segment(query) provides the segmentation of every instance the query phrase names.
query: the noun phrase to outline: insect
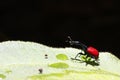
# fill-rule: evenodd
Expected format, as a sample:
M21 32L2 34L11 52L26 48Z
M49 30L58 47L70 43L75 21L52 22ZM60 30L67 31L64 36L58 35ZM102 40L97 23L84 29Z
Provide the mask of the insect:
M45 55L45 59L48 59L48 55L46 53Z
M81 46L82 50L83 48L84 54L83 52L79 52L75 57L76 58L70 58L73 60L77 60L82 62L86 62L87 64L98 65L99 65L98 59L99 57L99 51L95 48L91 46L89 46L89 47L82 43L78 41L73 41L69 35L68 37L69 41L66 41L70 43L70 45L76 45ZM79 55L79 59L77 58Z
M43 73L43 69L41 68L38 70L41 75Z

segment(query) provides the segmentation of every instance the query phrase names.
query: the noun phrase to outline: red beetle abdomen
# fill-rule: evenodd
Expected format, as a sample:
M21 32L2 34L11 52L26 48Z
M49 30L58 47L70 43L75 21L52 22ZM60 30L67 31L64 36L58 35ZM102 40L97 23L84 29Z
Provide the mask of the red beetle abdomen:
M91 46L87 48L87 51L88 53L96 58L98 58L99 54L98 50L93 47L92 48Z

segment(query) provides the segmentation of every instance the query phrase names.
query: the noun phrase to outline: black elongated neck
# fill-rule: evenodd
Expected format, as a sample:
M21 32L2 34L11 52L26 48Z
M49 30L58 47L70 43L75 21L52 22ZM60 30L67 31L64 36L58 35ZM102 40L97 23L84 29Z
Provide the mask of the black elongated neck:
M83 48L87 49L87 46L84 44L80 42L79 42L78 46L79 45Z
M78 41L71 41L71 45L77 45L82 47L84 51L85 50L87 49L87 46L84 44Z
M78 41L73 41L69 35L68 37L70 41L67 41L71 44L69 45L78 45L82 47L84 51L85 50L87 49L87 46L84 44Z

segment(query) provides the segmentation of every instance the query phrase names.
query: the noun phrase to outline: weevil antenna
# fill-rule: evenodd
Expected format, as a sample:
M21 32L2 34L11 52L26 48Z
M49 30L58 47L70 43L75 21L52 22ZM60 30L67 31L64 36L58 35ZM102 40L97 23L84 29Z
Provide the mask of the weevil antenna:
M71 42L72 40L70 36L69 36L68 35L68 40L69 38Z
M73 44L77 45L77 43L78 43L80 42L73 41L69 35L68 37L69 41L67 41L71 44L69 45L75 45Z
M87 49L87 46L84 44L78 41L73 41L69 35L68 37L69 41L67 41L71 44L69 45L78 45L82 47L84 51L85 50Z

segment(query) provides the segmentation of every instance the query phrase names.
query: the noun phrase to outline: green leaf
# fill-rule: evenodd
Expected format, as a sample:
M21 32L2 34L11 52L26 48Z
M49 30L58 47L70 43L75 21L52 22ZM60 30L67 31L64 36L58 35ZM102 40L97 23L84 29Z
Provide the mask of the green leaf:
M68 68L70 66L68 64L61 62L57 62L59 63L54 63L47 66L54 68Z
M6 76L2 74L0 74L0 78L4 79L5 77L6 79Z
M63 54L60 54L56 55L56 58L60 60L68 60L68 59L67 55Z

